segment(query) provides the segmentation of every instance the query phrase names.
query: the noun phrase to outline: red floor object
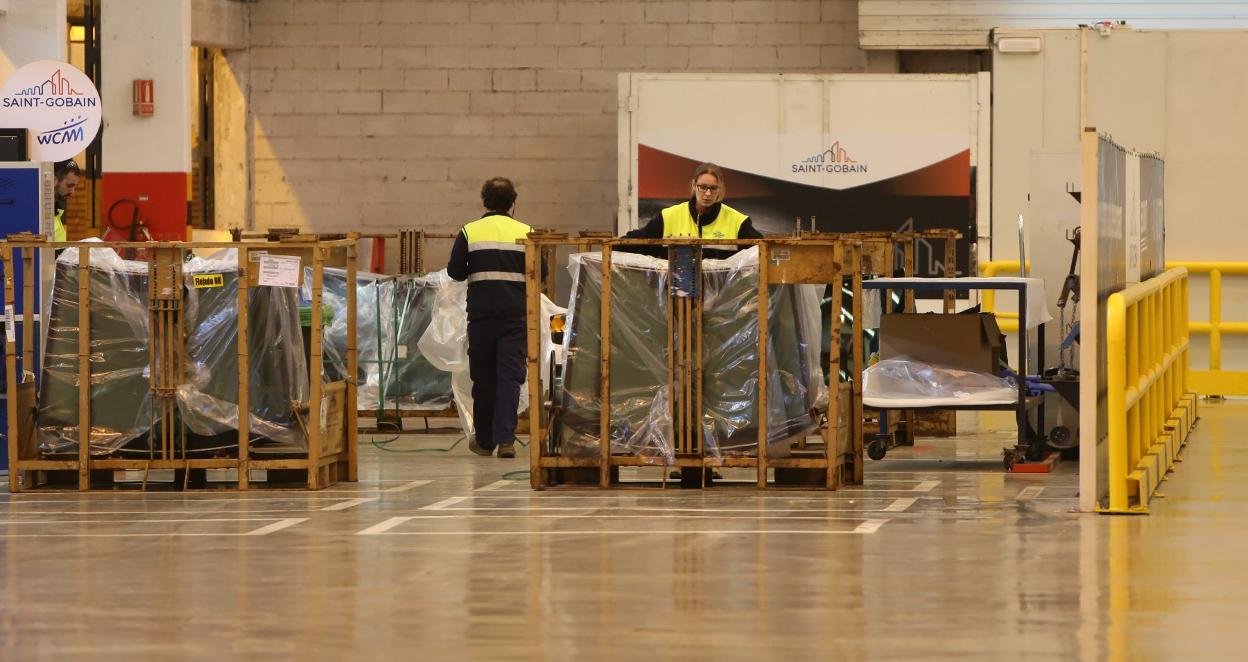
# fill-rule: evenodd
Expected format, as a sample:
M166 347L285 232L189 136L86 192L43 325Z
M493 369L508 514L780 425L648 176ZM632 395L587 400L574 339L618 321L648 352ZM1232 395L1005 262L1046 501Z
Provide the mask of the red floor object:
M1025 463L1017 463L1012 466L1011 473L1049 473L1054 470L1061 460L1061 453L1054 452L1046 455L1044 459L1039 462Z

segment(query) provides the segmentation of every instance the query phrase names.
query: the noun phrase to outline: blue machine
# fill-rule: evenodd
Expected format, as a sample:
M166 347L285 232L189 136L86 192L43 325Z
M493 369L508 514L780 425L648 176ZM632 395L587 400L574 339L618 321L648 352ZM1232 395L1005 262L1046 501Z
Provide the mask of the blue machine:
M54 211L54 177L51 163L16 162L0 162L0 239L23 231L51 237ZM29 331L35 335L36 365L22 366L21 350L23 334L27 332L22 319L24 312L22 297L24 282L24 269L19 255L15 255L14 284L14 301L5 301L6 331L12 318L18 357L17 369L38 375L38 356L42 350L41 309L44 295L50 287L53 264L50 259L42 260L36 255L35 272L41 282L35 293L35 327ZM0 353L0 456L0 472L8 472L8 438L7 365ZM3 265L0 263L0 288L3 282Z

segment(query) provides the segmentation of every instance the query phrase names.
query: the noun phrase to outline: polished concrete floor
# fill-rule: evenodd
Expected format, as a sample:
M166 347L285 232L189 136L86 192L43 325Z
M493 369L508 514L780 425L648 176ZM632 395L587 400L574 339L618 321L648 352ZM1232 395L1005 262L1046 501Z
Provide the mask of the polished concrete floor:
M926 441L868 466L866 486L834 492L759 492L749 489L536 493L506 474L527 464L471 456L462 444L450 453L389 452L363 444L361 482L319 492L0 494L0 660L358 659L593 660L915 659L1242 659L1248 639L1248 479L1248 402L1209 404L1179 468L1148 518L1075 514L1077 478L1073 464L1047 476L1006 476L998 458L1009 421L988 419L956 441ZM455 437L405 437L385 446L393 451L445 446Z

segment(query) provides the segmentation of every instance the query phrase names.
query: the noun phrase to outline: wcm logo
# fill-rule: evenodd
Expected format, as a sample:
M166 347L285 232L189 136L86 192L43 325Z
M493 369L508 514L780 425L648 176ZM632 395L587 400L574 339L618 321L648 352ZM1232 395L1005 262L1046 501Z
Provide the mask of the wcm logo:
M79 116L66 122L64 126L37 134L36 139L40 145L60 145L84 140L85 134L83 126L87 121L86 117Z

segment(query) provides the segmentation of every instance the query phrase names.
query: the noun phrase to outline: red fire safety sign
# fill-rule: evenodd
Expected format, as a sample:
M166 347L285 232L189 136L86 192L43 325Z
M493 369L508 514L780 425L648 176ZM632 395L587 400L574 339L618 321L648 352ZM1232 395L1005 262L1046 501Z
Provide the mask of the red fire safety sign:
M154 82L150 79L134 79L132 88L133 114L137 116L148 117L154 115Z

